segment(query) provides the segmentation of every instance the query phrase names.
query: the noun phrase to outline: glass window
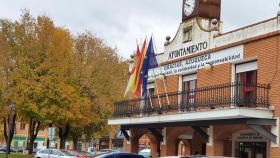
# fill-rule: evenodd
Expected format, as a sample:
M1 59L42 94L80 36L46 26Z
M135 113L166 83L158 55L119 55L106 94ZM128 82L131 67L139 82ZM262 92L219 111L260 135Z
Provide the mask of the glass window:
M196 83L196 79L190 78L190 80L183 79L185 78L189 78L188 76L184 77L183 76L182 91L182 100L181 109L179 110L184 111L190 111L195 110L195 95Z
M49 150L43 150L39 151L39 153L45 154L49 154Z
M236 101L237 105L242 106L247 106L245 107L251 106L249 107L255 106L256 101L257 89L257 71L255 70L251 71L244 72L238 73L237 74L237 81L236 86L237 96Z
M25 123L20 123L20 130L25 130Z
M157 106L157 98L155 96L155 84L153 83L149 83L147 86L147 90L145 102L145 110L148 111L153 111L156 107L154 106Z
M56 150L52 150L51 153L54 155L61 155L61 153L60 152Z
M189 42L192 41L192 26L187 26L187 27L183 29L183 43Z

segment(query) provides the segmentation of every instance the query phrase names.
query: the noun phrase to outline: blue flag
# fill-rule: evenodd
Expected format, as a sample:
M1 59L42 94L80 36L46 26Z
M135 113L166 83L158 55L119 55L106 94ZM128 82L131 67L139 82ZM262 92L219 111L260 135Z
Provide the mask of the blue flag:
M156 57L156 55L154 49L153 40L151 36L149 43L146 54L144 58L144 59L141 71L141 75L140 78L141 76L142 86L142 96L144 96L145 95L147 90L148 74L148 70L153 68L158 67L158 63Z

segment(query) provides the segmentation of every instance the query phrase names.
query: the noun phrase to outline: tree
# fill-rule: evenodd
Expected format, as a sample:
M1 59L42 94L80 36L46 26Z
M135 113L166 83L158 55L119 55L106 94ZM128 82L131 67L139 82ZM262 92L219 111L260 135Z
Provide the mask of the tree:
M127 77L126 70L128 63L118 56L115 49L106 46L102 40L87 32L74 37L70 33L67 29L55 26L50 18L44 16L40 16L33 18L28 11L24 11L19 21L12 22L4 19L0 20L0 37L7 48L1 59L0 64L2 76L0 78L2 85L0 85L1 95L1 107L12 103L16 105L16 111L20 120L29 123L29 140L28 147L29 153L32 153L33 145L40 129L51 123L57 127L61 143L60 149L64 147L70 131L76 131L70 135L75 135L80 138L74 140L76 142L83 137L88 138L99 130L108 131L106 124L107 118L111 115L114 101L121 99L124 91ZM7 111L0 114L4 119L7 115Z
M3 40L3 36L4 35L0 34L0 84L0 93L1 101L0 106L1 110L0 117L3 127L1 130L1 138L5 139L8 151L8 155L10 152L10 147L12 139L13 139L15 122L16 118L16 114L15 112L11 113L12 112L8 110L8 105L12 103L10 101L8 97L10 93L10 89L9 89L12 84L12 80L10 79L10 75L13 70L14 65L13 62L12 54L9 48L7 43ZM9 26L9 23L5 23L8 24Z
M71 108L71 110L76 109L72 106L79 104L77 94L74 88L66 84L64 77L68 73L68 69L72 48L72 40L69 32L62 28L55 27L50 19L41 15L35 19L27 12L24 12L20 20L13 23L5 20L1 20L1 32L3 35L4 39L9 45L14 56L13 61L15 66L11 74L11 79L13 82L9 88L11 92L8 97L13 103L17 105L17 111L21 116L24 119L29 122L29 141L28 145L29 153L32 153L33 148L33 144L41 127L45 124L52 122L56 116L52 116L51 114L60 115L57 117L62 117L68 114L66 110L65 114L57 113Z
M70 136L75 144L82 139L90 140L99 131L103 131L103 133L108 133L107 119L109 118L112 112L113 103L123 97L123 93L125 86L127 77L126 70L127 66L127 62L118 56L115 49L111 49L110 47L106 46L102 40L93 36L91 33L87 32L77 36L74 41L74 53L73 64L74 66L71 75L71 79L72 83L79 91L81 96L89 98L91 106L91 108L88 119L89 123L81 125L75 128L74 132L70 132Z

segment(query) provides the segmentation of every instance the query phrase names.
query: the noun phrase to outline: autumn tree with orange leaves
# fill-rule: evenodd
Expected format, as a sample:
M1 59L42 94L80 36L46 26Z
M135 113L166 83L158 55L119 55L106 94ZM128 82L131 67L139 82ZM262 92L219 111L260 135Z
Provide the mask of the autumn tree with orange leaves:
M114 101L122 98L126 80L126 71L127 63L118 56L115 49L106 46L102 40L87 32L74 36L65 28L55 26L52 20L45 16L32 17L28 11L24 11L19 21L12 22L4 19L0 19L0 40L0 52L2 46L5 51L0 62L1 73L0 78L2 85L0 85L1 99L0 106L5 107L10 103L16 104L16 110L17 120L28 123L29 127L29 138L28 147L29 153L32 153L33 145L39 130L53 124L57 129L61 144L60 148L64 148L71 129L79 129L81 135L90 135L98 130L106 130L106 119L111 116ZM0 117L5 118L7 112L1 111Z

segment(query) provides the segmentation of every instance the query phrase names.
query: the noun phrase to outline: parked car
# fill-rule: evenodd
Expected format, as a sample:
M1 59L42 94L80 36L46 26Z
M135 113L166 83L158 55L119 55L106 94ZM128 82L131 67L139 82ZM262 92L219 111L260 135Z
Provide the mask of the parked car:
M24 147L14 147L13 150L14 148L15 152L20 153L22 153L24 149Z
M67 153L69 153L77 157L78 158L90 158L94 156L88 152L83 151L71 150L61 150Z
M34 148L33 147L32 153L34 154L41 150L42 149Z
M119 152L120 151L109 149L102 149L98 150L93 151L95 152L90 152L91 154L95 156L104 154L109 153L115 152Z
M151 156L150 151L151 153L151 149L143 149L139 151L138 154L141 155L146 158L150 158Z
M94 157L97 158L145 158L141 155L140 155L132 153L116 152L112 152L114 153L109 153Z
M189 156L173 156L159 157L162 158L233 158L231 157L216 156L212 156L198 155L193 155Z
M193 156L188 156L183 158L233 158L231 157L217 156L210 156L196 155L191 155Z
M88 152L94 152L96 150L95 147L88 147L87 153Z
M0 146L0 153L6 153L7 151L7 147L6 146L2 146L1 148ZM10 152L16 152L16 150L15 149L11 147L10 150Z
M62 150L52 149L43 149L45 150L41 150L36 153L35 158L49 158L49 154L51 158L77 158L77 157L69 153L61 151Z

